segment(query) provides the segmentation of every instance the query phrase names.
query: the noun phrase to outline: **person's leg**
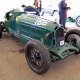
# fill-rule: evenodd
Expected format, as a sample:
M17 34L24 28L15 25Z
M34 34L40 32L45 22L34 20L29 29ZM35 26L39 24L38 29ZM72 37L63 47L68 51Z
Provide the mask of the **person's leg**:
M59 22L61 25L61 14L59 12Z
M62 13L59 13L59 18L60 16L59 21L59 23L63 26L60 26L64 28L64 18Z
M66 26L65 27L66 24L66 16L64 16L63 19L63 23L64 29Z
M60 18L59 23L64 26L61 27L65 28L66 20L67 16L64 15L66 14L59 13Z

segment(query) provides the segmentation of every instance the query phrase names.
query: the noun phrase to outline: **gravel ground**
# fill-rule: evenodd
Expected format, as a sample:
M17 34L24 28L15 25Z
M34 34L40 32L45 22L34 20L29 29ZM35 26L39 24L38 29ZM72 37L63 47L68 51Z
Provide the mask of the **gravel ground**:
M33 72L29 67L26 61L24 53L22 50L23 50L24 46L22 43L15 40L14 40L8 36L4 34L2 39L0 41L0 80L80 80L80 55L72 55L68 57L63 60L52 63L51 62L51 66L48 72L42 75L39 75Z

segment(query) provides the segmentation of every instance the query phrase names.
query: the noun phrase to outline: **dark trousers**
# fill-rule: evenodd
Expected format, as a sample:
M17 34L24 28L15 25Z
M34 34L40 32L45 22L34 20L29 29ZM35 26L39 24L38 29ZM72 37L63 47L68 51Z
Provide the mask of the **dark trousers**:
M64 26L61 27L65 28L65 26L67 15L66 17L64 13L59 13L60 20L59 21L60 24Z

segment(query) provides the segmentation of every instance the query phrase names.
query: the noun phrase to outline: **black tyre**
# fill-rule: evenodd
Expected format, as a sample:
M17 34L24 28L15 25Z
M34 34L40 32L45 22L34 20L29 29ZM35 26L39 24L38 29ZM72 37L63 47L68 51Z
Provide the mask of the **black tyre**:
M38 74L42 74L47 72L50 66L50 55L48 51L44 45L42 44L43 43L37 40L32 40L28 42L25 47L25 56L28 63L31 69Z
M80 30L74 29L69 31L68 31L65 36L65 41L69 43L71 43L76 46L80 49ZM77 55L80 51L77 53L76 53Z
M2 38L2 34L3 28L3 22L0 22L0 40Z
M75 21L77 26L80 27L80 16L78 16Z

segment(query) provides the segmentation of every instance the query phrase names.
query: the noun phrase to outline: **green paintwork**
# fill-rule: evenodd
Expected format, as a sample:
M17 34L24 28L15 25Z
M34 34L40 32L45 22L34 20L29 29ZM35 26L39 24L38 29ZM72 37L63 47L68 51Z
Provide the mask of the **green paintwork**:
M23 12L18 9L13 9L15 10L10 11L11 15L7 15L5 16L6 18L9 17L9 19L5 20L5 25L9 32L18 38L25 43L30 40L35 39L42 41L43 43L51 53L53 56L53 57L56 56L56 60L58 57L58 59L62 59L67 56L77 51L78 51L80 50L76 47L70 44L65 43L64 40L64 32L63 28L60 27L59 24L58 24L55 22L44 19L39 16L34 15L30 14L28 14L25 12Z

